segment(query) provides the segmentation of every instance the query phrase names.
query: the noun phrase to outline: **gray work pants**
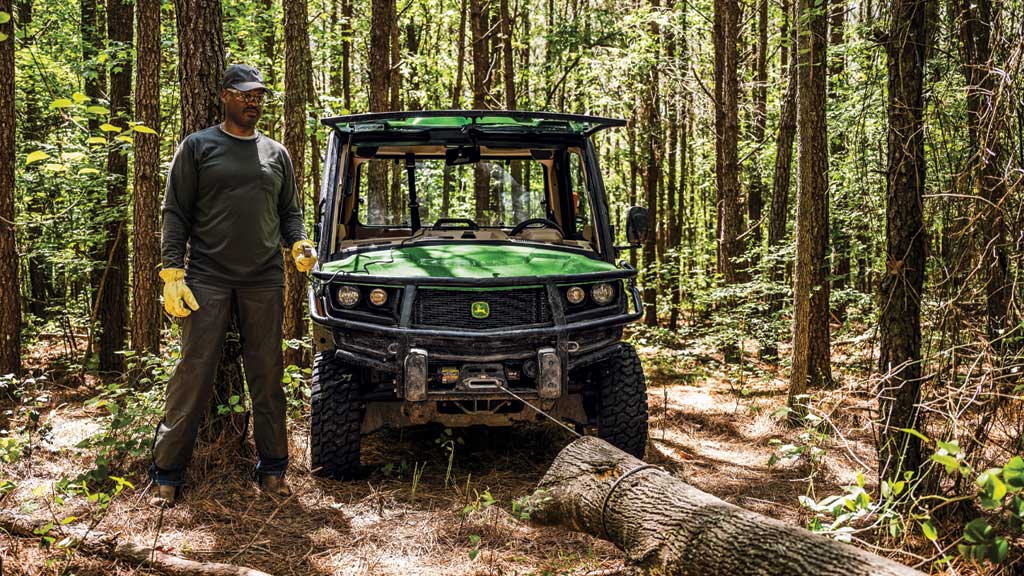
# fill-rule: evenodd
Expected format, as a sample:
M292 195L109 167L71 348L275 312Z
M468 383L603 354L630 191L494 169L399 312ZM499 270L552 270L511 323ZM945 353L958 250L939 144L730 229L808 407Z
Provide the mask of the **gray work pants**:
M233 307L237 308L244 370L252 406L254 435L260 460L256 471L262 474L282 475L287 467L286 399L282 386L283 364L282 340L283 288L226 288L188 281L200 308L183 319L181 357L167 384L165 417L157 427L150 475L157 484L180 485L184 484L184 471L190 461L198 430L212 397L214 381Z

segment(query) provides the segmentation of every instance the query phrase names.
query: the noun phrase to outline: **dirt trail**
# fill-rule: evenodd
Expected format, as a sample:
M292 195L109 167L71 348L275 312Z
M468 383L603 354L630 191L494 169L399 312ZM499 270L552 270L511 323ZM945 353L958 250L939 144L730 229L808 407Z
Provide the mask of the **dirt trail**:
M115 499L109 515L96 529L122 533L128 538L194 559L242 564L274 574L395 574L582 574L622 566L621 554L607 543L556 529L535 527L513 516L511 501L530 492L560 448L571 438L555 426L540 425L508 432L481 430L457 431L450 437L437 427L373 434L364 449L365 479L353 482L336 482L310 476L305 429L298 425L291 430L293 460L289 474L295 495L283 503L261 495L249 478L250 458L227 454L200 454L190 472L192 485L179 506L160 515L147 507L141 468L130 478L138 488ZM793 442L799 432L779 424L771 414L785 403L786 385L765 365L748 366L752 373L739 379L692 355L666 359L643 349L649 381L651 429L647 458L702 489L734 503L800 525L808 513L797 507L797 496L808 491L806 462L781 462L770 468L767 461L777 449L771 439ZM3 475L20 486L1 503L4 508L32 508L27 502L46 500L46 486L64 474L72 475L85 464L74 445L98 415L71 401L51 414L54 433L50 450L38 450L32 458L4 468ZM833 493L842 485L852 483L859 468L856 460L869 461L870 437L865 436L829 447L813 486L822 494ZM0 535L0 554L6 574L46 574L44 553L36 549L33 541ZM96 558L75 558L76 574L146 574ZM82 502L69 502L61 515L86 512ZM46 508L36 505L35 515L46 517ZM449 446L455 450L449 472ZM420 466L423 476L413 481Z

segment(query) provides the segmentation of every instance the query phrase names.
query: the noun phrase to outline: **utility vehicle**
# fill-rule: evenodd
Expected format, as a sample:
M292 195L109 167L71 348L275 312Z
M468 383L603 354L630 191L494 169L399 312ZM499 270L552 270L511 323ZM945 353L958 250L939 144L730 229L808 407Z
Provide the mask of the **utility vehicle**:
M600 130L625 125L621 120L579 115L510 111L420 111L349 115L322 120L330 130L314 235L319 259L309 290L315 352L311 402L311 460L314 473L337 478L353 477L359 471L361 436L381 428L440 423L448 427L507 426L548 416L596 433L625 451L642 457L647 439L647 406L644 376L635 349L621 340L623 326L642 316L635 269L616 258L626 246L617 246L593 137ZM626 236L633 248L642 242L648 227L646 209L632 206L626 215Z

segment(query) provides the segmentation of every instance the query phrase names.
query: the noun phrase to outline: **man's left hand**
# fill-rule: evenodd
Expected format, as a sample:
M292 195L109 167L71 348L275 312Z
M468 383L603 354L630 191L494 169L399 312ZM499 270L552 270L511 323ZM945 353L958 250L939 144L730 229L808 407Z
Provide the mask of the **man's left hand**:
M304 273L310 271L315 265L317 261L314 244L309 240L301 240L293 244L291 251L296 267L299 271Z

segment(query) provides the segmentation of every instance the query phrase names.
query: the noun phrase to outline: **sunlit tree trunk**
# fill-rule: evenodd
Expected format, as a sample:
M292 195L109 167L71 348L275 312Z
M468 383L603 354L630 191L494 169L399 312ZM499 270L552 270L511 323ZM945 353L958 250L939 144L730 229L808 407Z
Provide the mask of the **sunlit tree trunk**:
M879 387L879 480L903 478L903 471L917 471L921 463L921 445L919 438L900 429L918 429L918 407L922 375L920 351L921 343L920 311L925 275L925 254L926 240L922 205L925 186L925 170L923 122L923 81L925 62L926 26L926 0L893 0L892 17L886 45L888 65L888 164L886 194L886 268L879 295L880 311L879 321L880 343L879 371L882 376Z
M473 79L473 108L479 110L488 109L490 59L490 52L488 28L489 17L486 3L482 0L470 0L470 22L472 41ZM474 178L474 191L475 221L479 224L490 224L486 214L490 206L490 173L482 162L475 165Z
M133 242L132 322L132 349L138 353L155 353L159 351L162 314L159 298L161 285L158 275L160 264L160 197L161 187L160 165L160 135L137 133L134 138ZM145 126L159 132L160 128L160 0L136 0L137 43L136 56L135 119Z
M371 8L371 22L368 65L369 84L369 108L373 113L390 110L391 27L393 23L391 19L393 0L373 0ZM387 209L388 183L388 168L385 162L377 161L368 163L367 183L368 187L368 201L369 224L380 224L384 221Z
M742 280L739 259L743 252L743 243L740 239L742 220L738 174L738 143L739 135L737 63L738 59L739 9L738 0L714 0L714 55L715 134L717 209L717 240L718 271L729 285Z
M21 373L20 341L21 317L21 301L19 287L18 257L15 234L15 129L16 125L15 110L15 43L14 22L13 18L0 25L0 33L7 38L0 42L0 293L5 294L0 300L0 374ZM13 13L12 0L0 0L0 12Z
M832 381L830 365L828 233L828 192L827 135L825 111L826 93L827 2L819 0L798 0L798 48L797 52L798 72L797 120L798 128L798 188L796 212L796 259L794 271L793 351L788 406L802 414L807 390L830 385Z
M653 20L650 24L650 32L653 40L654 52L646 74L641 77L641 108L644 125L641 131L645 164L643 183L647 207L650 213L650 229L643 247L645 324L649 326L657 326L657 303L658 277L656 247L659 232L658 195L661 168L660 147L661 132L659 78L660 26ZM656 13L659 8L659 0L651 0L651 7Z

